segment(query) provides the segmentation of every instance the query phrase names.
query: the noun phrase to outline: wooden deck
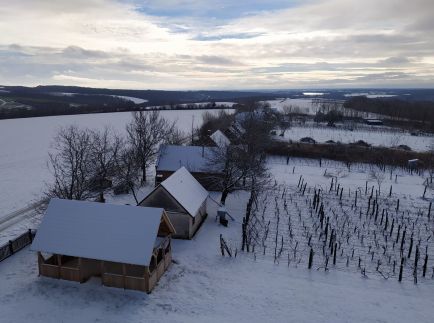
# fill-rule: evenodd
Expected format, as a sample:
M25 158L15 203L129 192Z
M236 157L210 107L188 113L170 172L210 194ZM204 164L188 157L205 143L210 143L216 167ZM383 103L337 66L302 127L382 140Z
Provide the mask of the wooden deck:
M43 276L59 279L74 281L82 283L95 276L101 277L102 284L106 286L142 291L150 293L164 273L170 265L172 260L171 251L171 239L168 237L155 247L150 266L142 266L103 261L84 258L71 257L60 255L53 255L46 259L38 252L38 258L39 274Z

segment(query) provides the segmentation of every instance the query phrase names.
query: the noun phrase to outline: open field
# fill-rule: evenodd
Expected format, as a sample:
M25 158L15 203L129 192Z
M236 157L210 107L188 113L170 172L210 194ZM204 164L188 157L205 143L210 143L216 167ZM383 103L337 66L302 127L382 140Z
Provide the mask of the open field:
M106 126L110 126L120 133L124 131L125 125L131 120L131 112L118 113L94 114L67 116L61 116L21 119L7 120L0 120L0 192L0 217L15 210L23 207L32 201L39 198L45 182L51 178L46 165L49 149L56 132L60 127L74 124L83 127L88 127L100 129ZM202 122L202 114L208 110L189 111L162 111L161 115L165 117L170 121L175 121L179 129L189 135L192 127L199 127ZM214 114L220 110L209 110Z
M353 143L361 140L373 146L394 147L401 145L405 145L416 151L423 152L434 148L434 136L413 136L409 133L396 130L394 131L390 129L383 131L380 129L356 129L352 131L341 127L337 128L322 126L294 126L285 131L284 137L277 136L274 138L281 140L287 140L298 141L302 138L309 137L320 143L324 143L330 140L343 143Z

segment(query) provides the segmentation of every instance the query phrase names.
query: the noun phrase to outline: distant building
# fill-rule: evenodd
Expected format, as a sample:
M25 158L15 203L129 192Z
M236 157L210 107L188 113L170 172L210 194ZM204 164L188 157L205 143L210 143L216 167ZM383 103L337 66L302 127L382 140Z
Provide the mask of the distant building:
M164 208L168 216L176 231L174 237L178 238L191 239L196 232L207 215L206 210L206 204L208 193L203 187L188 171L185 167L182 167L161 183L147 196L139 203L140 206Z
M313 138L309 137L304 137L300 139L300 142L304 143L315 144L316 142Z
M378 119L365 119L365 123L369 125L378 126L380 126L384 124L382 120Z
M171 242L170 237L175 231L165 211L161 208L146 208L134 206L114 205L84 201L76 201L57 199L51 199L30 249L38 252L38 262L39 274L43 276L74 281L82 283L94 276L101 277L102 285L150 292L171 263Z
M155 185L158 185L166 179L180 168L184 166L204 188L208 190L215 190L219 188L215 184L218 177L222 176L223 171L219 169L211 162L214 152L213 153L214 147L196 146L187 146L161 145L156 164L156 174Z
M213 134L210 135L210 137L214 144L219 147L226 147L230 145L231 143L227 136L221 131L220 130L216 130Z
M419 163L419 159L410 159L412 160L408 160L408 167L411 169L416 169L418 167Z

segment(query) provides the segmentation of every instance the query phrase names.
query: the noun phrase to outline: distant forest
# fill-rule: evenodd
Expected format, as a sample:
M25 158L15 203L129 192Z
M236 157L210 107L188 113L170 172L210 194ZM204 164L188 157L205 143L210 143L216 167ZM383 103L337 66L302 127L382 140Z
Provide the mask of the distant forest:
M0 94L0 99L9 101L7 105L0 106L0 119L35 117L58 115L67 115L93 113L104 113L149 110L151 106L167 106L160 109L174 109L172 110L203 108L210 109L223 107L213 102L228 101L235 102L247 99L263 100L273 98L271 95L257 92L223 91L170 91L148 90L120 90L57 86L40 86L33 88L17 86L2 87ZM137 104L127 99L116 96L132 97L147 100L147 102ZM200 107L187 103L200 103L208 102Z
M398 99L370 99L363 96L359 97L355 97L348 100L344 103L344 107L347 108L363 112L367 112L384 115L396 119L405 119L418 122L428 127L430 130L434 130L434 102L430 101L406 101Z

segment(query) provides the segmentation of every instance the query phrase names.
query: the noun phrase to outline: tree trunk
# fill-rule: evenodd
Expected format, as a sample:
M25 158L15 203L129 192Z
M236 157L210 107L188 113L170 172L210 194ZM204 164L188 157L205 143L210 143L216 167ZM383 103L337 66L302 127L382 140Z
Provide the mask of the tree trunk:
M142 183L146 183L147 179L146 173L147 169L146 166L142 166Z
M129 185L131 190L137 206L138 205L139 205L140 202L139 202L137 197L136 194L134 187L134 185Z
M225 205L226 199L229 193L229 191L227 190L223 190L220 202L223 205Z

